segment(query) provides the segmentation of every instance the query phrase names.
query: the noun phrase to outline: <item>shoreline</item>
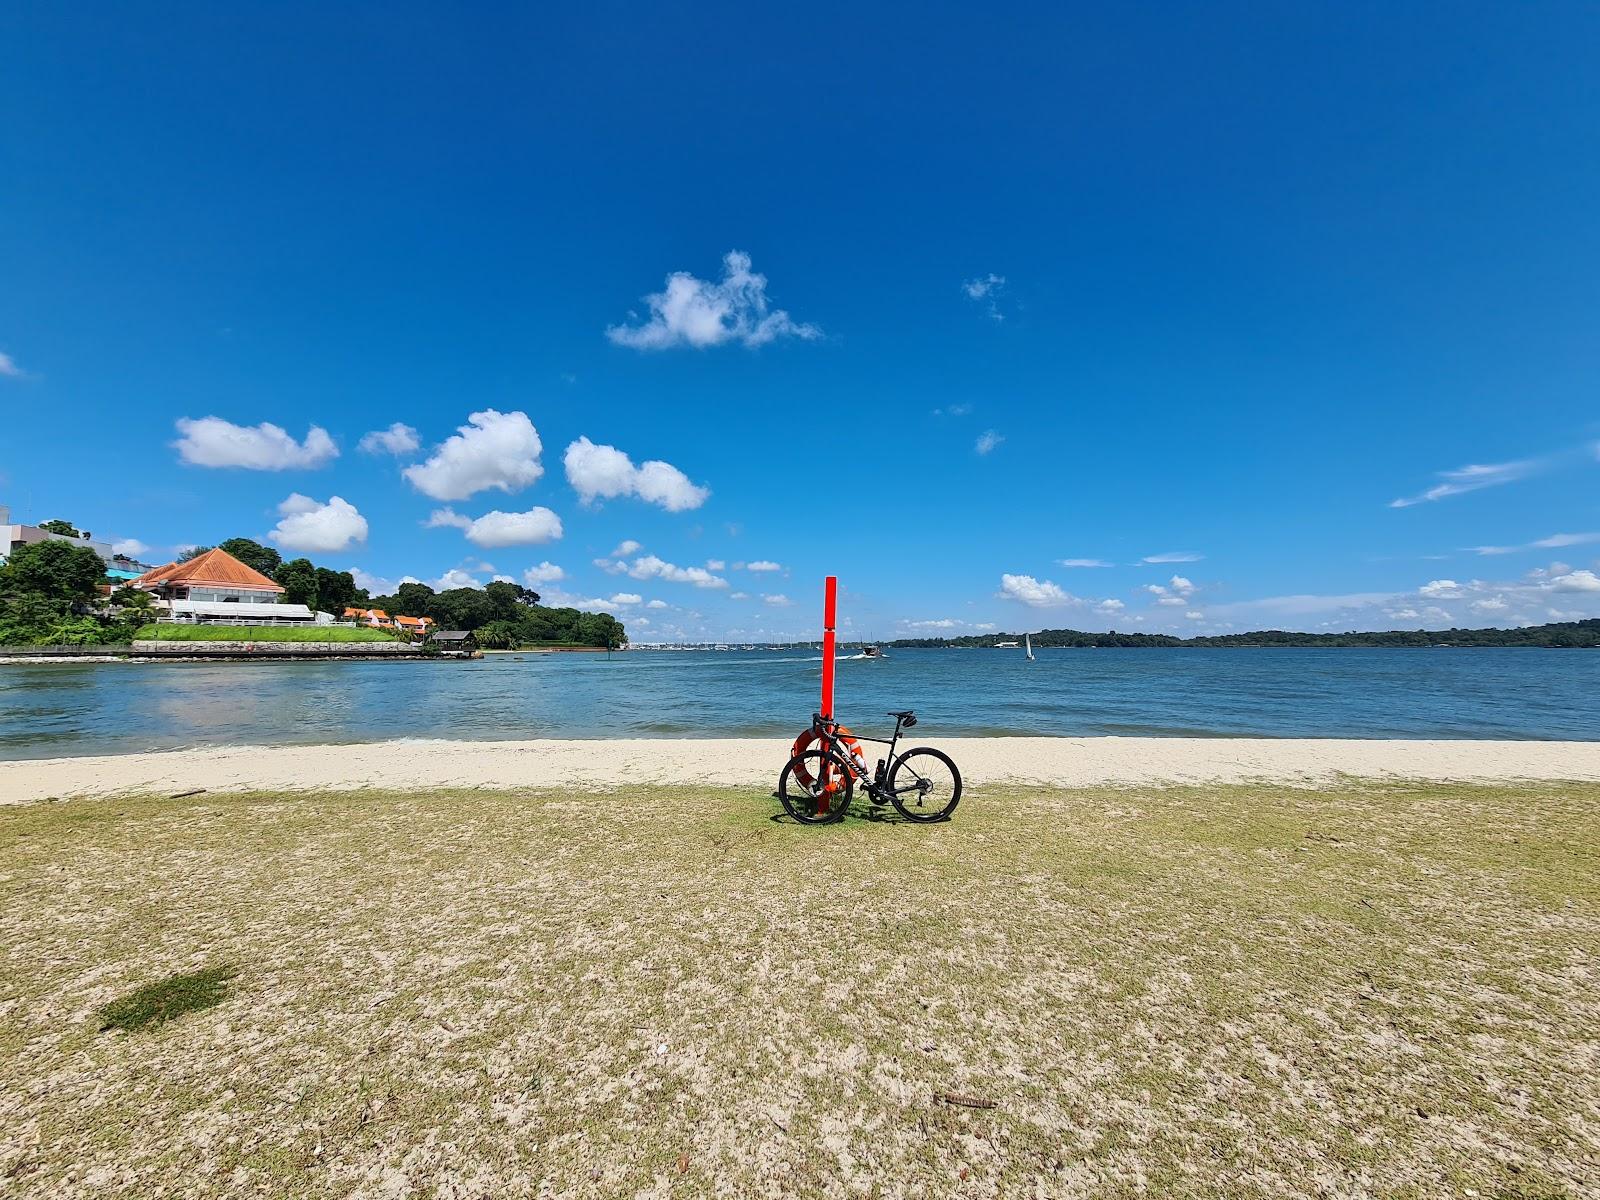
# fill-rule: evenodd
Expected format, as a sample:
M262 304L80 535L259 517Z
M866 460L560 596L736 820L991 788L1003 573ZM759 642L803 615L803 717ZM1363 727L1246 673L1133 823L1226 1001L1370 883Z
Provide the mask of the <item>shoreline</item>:
M0 805L70 798L185 792L478 788L497 790L560 787L602 791L633 786L774 786L792 743L787 738L462 741L411 739L367 743L214 748L0 762ZM1012 784L1065 787L1270 782L1311 788L1344 777L1447 782L1600 781L1600 742L1106 737L950 737L929 740L955 757L967 785Z

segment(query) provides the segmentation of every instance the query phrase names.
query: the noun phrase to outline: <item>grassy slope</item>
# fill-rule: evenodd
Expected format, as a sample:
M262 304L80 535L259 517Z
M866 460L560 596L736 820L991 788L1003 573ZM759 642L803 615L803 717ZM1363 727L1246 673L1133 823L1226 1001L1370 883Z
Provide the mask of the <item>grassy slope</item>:
M38 1195L140 1194L326 1196L402 1182L421 1195L459 1184L472 1194L677 1195L843 1195L870 1176L885 1196L1042 1195L1058 1196L1580 1196L1600 1175L1596 954L1600 936L1600 787L1492 788L1350 784L1328 791L1245 788L1048 791L992 788L969 795L955 824L927 829L858 819L816 830L772 822L773 802L756 793L622 790L612 794L295 795L58 803L0 811L0 1179ZM100 1006L171 973L237 968L219 1004L134 1033L100 1032ZM936 1098L946 1093L995 1104L975 1109Z
M243 626L150 624L142 627L135 635L135 640L188 641L228 641L347 642L386 641L394 640L394 636L382 630L359 627L331 626Z

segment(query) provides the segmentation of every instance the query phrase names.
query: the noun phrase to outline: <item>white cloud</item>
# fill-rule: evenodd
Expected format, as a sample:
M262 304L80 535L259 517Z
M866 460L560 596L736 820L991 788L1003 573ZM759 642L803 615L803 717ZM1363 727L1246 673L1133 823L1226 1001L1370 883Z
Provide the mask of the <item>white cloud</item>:
M729 600L740 601L750 599L750 594L741 590L730 593Z
M8 354L0 351L0 376L12 378L22 378L25 373Z
M459 588L481 589L483 585L481 581L461 568L451 568L431 584L437 592Z
M970 403L958 403L945 406L937 407L932 410L932 416L958 418L972 414L974 406Z
M1502 613L1508 610L1510 606L1502 596L1495 596L1474 602L1470 606L1473 612L1484 615L1492 615Z
M718 559L708 559L705 565L707 570L714 572L722 571L726 569L726 561Z
M999 307L998 301L1006 282L1005 277L993 273L984 276L964 281L961 288L970 300L983 303L986 316L997 322L1004 321L1004 316Z
M1109 568L1115 566L1114 562L1091 558L1071 558L1067 559L1057 560L1059 565L1070 568Z
M398 585L393 581L387 578L374 575L360 568L351 568L351 574L357 587L364 589L371 595L375 596L392 594ZM405 581L412 581L409 576Z
M112 545L113 554L124 555L130 558L137 559L151 550L150 546L135 538L130 538L117 541Z
M1415 620L1420 617L1420 613L1414 608L1407 607L1388 611L1386 615L1392 619L1397 620Z
M312 553L329 553L347 550L354 544L366 541L369 524L355 507L337 495L332 496L325 505L298 493L293 493L277 507L282 518L267 537L283 549Z
M963 623L954 619L945 618L943 619L933 619L904 622L908 627L914 629L951 629L960 627Z
M643 324L610 326L605 333L613 343L641 350L658 350L681 346L704 348L735 341L752 348L788 336L810 341L822 333L815 325L795 322L785 310L771 310L766 294L766 276L752 272L750 256L734 250L723 257L724 271L721 282L704 281L685 271L669 274L662 292L645 296L650 316Z
M535 587L565 579L565 572L561 567L546 561L542 561L538 565L527 568L522 575L526 586Z
M538 433L525 413L518 411L504 414L491 409L469 415L468 422L437 448L425 462L405 468L402 474L419 491L436 500L462 500L488 488L510 493L530 486L541 477L544 471L538 460L543 448Z
M610 597L609 603L619 607L636 606L642 602L642 596L635 593L625 593L619 592Z
M974 446L975 452L980 455L988 455L1005 440L1004 436L991 429L984 432L976 440Z
M1461 587L1456 581L1448 579L1438 579L1425 584L1418 588L1418 594L1429 599L1453 599L1460 598L1463 594Z
M1000 594L1001 598L1015 600L1034 607L1051 607L1077 603L1079 599L1050 581L1040 581L1029 575L1002 574Z
M1112 616L1120 614L1125 608L1124 602L1118 599L1109 598L1099 602L1096 606L1096 611L1103 615Z
M387 453L398 457L411 454L419 448L420 443L417 430L405 424L396 422L384 430L371 431L363 436L358 444L360 450L369 453Z
M780 594L764 594L762 597L764 603L770 606L777 607L787 607L793 603L786 595Z
M1518 481L1544 468L1548 459L1528 459L1496 464L1472 464L1436 473L1444 482L1413 496L1397 498L1389 503L1391 508L1403 508Z
M622 558L633 554L642 548L641 542L630 539L625 539L611 553L610 558Z
M1144 557L1141 562L1145 564L1166 564L1187 563L1200 561L1206 556L1192 551L1175 551L1155 554Z
M660 579L671 582L688 583L700 588L713 589L728 587L727 580L698 567L681 567L665 561L654 555L648 555L634 559L631 564L616 563L606 568L614 573L626 573L632 578L641 580Z
M597 445L584 435L568 446L564 458L567 479L586 505L598 500L631 495L672 512L686 511L700 507L710 495L709 489L693 484L681 470L663 461L648 461L636 468L627 454L610 445Z
M495 510L475 519L456 513L449 507L433 511L425 525L430 528L453 527L462 529L468 539L480 547L493 548L516 545L541 544L562 538L563 530L560 518L551 510L541 505L524 512L507 512Z
M257 470L311 469L319 467L338 456L338 450L328 433L319 426L311 425L303 442L297 441L281 427L265 422L256 426L240 426L214 416L199 419L181 418L175 422L180 438L173 443L184 463L211 468L239 468Z
M745 564L745 570L752 572L762 573L782 571L782 564L767 560L757 560Z
M1590 570L1585 569L1576 571L1551 579L1548 589L1559 592L1582 593L1600 592L1600 577Z
M645 607L651 609L664 609L669 607L667 603L659 599L652 599L646 603Z
M1186 611L1184 614L1185 619L1192 620L1200 620L1204 618L1204 614L1199 611Z
M1157 597L1156 604L1164 606L1175 607L1184 606L1195 589L1194 585L1188 578L1174 574L1167 585L1145 585L1144 590Z
M1519 545L1507 546L1481 546L1470 548L1480 555L1504 555L1526 550L1538 549L1561 548L1600 542L1600 531L1568 534L1554 534L1547 537Z

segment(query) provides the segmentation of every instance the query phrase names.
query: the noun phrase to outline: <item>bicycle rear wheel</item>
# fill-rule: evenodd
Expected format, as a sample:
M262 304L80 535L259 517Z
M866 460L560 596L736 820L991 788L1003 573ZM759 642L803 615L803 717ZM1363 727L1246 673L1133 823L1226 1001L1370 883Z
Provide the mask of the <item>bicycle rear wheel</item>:
M953 761L941 751L920 746L906 752L897 758L891 771L889 783L894 806L906 819L921 823L931 823L947 819L953 814L961 797L962 787L960 774Z
M854 777L840 756L813 748L793 757L785 767L780 777L778 793L785 810L798 822L810 824L834 823L842 819L849 807L853 795Z

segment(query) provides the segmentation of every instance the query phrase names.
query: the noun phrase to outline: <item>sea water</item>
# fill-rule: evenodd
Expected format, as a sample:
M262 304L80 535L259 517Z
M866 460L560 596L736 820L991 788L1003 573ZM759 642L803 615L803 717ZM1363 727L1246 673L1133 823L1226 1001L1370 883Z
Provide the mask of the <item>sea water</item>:
M0 664L0 759L95 754L182 747L364 742L400 738L495 739L793 735L807 723L818 702L820 659L816 651L737 651L493 654L476 661ZM1600 652L1588 650L1292 648L1288 649L1037 649L1033 664L1019 650L889 649L885 658L839 662L836 711L848 725L870 733L888 729L887 709L916 709L921 737L993 735L1563 739L1600 740Z

